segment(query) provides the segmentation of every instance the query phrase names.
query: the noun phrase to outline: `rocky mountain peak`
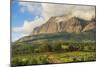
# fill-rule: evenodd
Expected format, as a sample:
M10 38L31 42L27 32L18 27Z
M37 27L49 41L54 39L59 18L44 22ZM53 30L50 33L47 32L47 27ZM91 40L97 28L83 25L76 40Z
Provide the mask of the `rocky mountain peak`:
M92 21L88 21L78 18L79 17L74 17L65 15L63 16L56 16L52 17L44 24L39 27L34 28L33 33L32 31L32 35L36 34L47 33L52 33L63 32L74 33L78 33L83 32L94 29L95 27L95 22L91 20Z

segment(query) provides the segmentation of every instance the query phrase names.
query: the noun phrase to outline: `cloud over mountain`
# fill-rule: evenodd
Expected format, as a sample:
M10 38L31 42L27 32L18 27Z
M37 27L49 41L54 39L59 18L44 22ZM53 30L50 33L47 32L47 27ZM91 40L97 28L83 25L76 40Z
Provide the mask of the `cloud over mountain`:
M27 11L31 13L35 18L33 21L29 21L25 20L24 23L21 27L15 27L13 31L16 32L24 33L28 33L32 32L33 28L34 28L41 25L47 21L50 17L55 16L67 15L74 16L87 20L91 20L94 16L95 18L95 7L93 6L88 6L76 5L58 4L45 3L41 3L27 2L19 2L19 6L20 5L23 7L19 10L22 12L23 12Z
M26 21L28 20L24 21L24 24L20 27L16 27L12 30L15 32L20 32L26 34L28 34L32 32L33 28L34 28L44 23L44 20L41 18L38 19L37 17L34 21Z
M92 17L95 17L95 7L93 6L88 6L76 5L72 5L58 4L50 4L44 3L42 4L43 8L43 15L46 17L56 16L63 15L69 15L76 16L83 19L87 20L91 20Z

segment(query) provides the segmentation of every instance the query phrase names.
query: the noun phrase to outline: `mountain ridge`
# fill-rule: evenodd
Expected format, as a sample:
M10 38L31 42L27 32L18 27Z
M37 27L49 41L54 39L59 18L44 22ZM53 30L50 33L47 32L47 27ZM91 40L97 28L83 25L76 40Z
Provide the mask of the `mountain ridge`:
M32 35L44 33L50 33L63 32L74 33L78 33L91 30L95 28L96 24L94 20L87 21L79 18L77 17L68 17L65 15L63 16L58 16L52 17L44 24L38 27L34 28L33 32L30 34Z
M77 41L88 40L94 40L95 42L95 37L96 29L95 31L96 27L96 23L94 17L92 20L88 21L75 17L70 17L70 18L68 17L67 19L67 16L55 16L57 17L52 17L45 23L38 27L34 28L33 32L29 35L27 36L25 36L16 41L17 42L22 42L26 41L24 42L28 41L26 42L39 41L43 41L47 40L45 41L52 40L56 40L54 39L59 40L68 40L72 39Z

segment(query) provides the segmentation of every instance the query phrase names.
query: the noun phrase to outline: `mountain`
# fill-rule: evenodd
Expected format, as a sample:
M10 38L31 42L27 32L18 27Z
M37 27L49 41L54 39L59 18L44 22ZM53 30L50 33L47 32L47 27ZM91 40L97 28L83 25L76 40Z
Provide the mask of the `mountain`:
M34 35L26 36L22 38L15 42L20 42L18 43L22 42L33 43L38 43L48 42L52 42L56 41L54 42L59 41L66 41L64 42L69 41L74 41L78 42L87 41L95 41L96 34L95 36L96 31L94 30L86 32L81 32L80 34L72 33L63 32L55 33L42 34Z
M95 29L96 23L94 22L89 22L84 28L82 31L84 32L85 31L91 30Z
M95 38L96 34L95 36L96 30L96 23L94 17L92 20L88 21L81 19L77 17L60 16L54 16L56 17L51 17L46 23L38 27L34 28L33 32L28 36L23 37L15 42L15 43L24 42L30 42L28 43L39 42L37 43L44 42L59 41L71 41L75 40L73 41L79 41L77 42L85 40L88 41L88 40L92 41L95 41Z
M41 34L46 33L52 33L63 32L74 33L78 33L91 30L92 30L93 28L94 30L96 25L94 20L88 21L87 21L83 19L81 19L77 17L70 17L65 15L63 16L58 16L52 17L44 24L39 27L34 28L33 32L30 34L33 35L39 34L43 33Z

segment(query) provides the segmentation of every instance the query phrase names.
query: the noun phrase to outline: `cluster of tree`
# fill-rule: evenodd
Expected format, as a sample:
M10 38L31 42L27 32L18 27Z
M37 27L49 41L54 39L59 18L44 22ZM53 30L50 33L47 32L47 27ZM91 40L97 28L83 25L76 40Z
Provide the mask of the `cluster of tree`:
M20 54L36 53L49 52L58 52L71 51L95 51L96 49L96 43L94 42L85 42L87 43L83 42L78 43L80 42L56 42L48 43L50 42L45 42L43 43L34 43L36 44L30 43L17 43L16 45L12 45L12 53L13 55Z

